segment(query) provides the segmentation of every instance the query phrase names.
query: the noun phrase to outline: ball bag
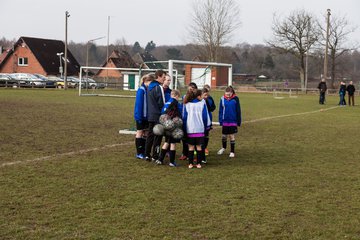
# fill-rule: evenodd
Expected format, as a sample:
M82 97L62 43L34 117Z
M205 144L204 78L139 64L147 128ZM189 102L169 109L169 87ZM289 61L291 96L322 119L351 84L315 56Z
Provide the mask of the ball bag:
M166 120L162 125L164 126L165 130L172 131L175 127L175 126L174 122L170 119Z
M153 129L153 133L156 135L160 135L159 136L163 135L165 130L163 125L161 124L156 124Z
M182 139L184 135L184 133L182 129L180 128L175 128L172 132L172 137L175 139Z
M164 124L166 122L164 121L170 120L170 116L166 114L162 114L159 119L160 124Z
M177 117L176 117L172 119L174 120L173 121L175 125L175 127L180 128L182 128L183 124L183 122L181 118Z

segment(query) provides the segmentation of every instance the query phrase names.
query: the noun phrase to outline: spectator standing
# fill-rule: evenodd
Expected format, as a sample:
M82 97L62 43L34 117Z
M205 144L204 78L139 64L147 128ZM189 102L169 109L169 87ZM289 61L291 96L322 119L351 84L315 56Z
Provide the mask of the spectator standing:
M353 85L353 81L350 81L348 86L347 86L346 90L348 93L348 103L350 107L352 105L353 106L355 105L354 100L355 86Z
M346 92L346 87L345 83L341 81L339 91L339 95L340 99L339 104L341 106L345 106L346 104L345 98Z
M325 100L325 95L327 90L327 86L324 77L320 82L318 86L319 91L320 93L319 104L324 104Z

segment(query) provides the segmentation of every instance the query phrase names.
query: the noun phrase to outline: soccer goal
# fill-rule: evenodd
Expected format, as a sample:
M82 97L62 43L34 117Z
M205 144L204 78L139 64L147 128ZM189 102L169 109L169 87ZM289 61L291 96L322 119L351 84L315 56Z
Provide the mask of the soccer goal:
M176 89L181 88L187 86L191 82L195 82L200 89L205 85L208 85L212 87L225 86L232 85L232 64L221 63L211 62L187 61L183 60L167 60L169 61L164 61L148 62L151 64L162 64L167 71L173 81L171 83L170 87Z
M219 63L175 60L169 60L167 61L162 61L144 62L140 68L123 68L101 67L82 66L80 69L79 82L79 96L106 96L129 97L129 94L124 94L124 91L120 91L118 90L136 91L140 85L141 77L146 74L155 73L155 71L160 69L166 71L172 79L170 88L178 89L186 86L191 82L195 82L200 89L206 84L212 87L225 86L232 85L232 64Z

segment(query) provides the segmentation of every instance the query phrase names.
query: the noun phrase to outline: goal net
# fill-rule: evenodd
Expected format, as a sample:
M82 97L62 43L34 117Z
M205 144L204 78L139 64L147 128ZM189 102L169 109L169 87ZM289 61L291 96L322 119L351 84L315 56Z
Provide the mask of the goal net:
M232 85L232 64L208 62L187 61L177 60L169 60L167 61L162 61L144 62L140 68L120 68L83 66L80 68L79 85L79 96L95 95L96 96L108 96L127 97L135 94L129 94L129 91L136 91L140 85L141 77L146 74L155 73L155 71L160 69L166 71L172 79L170 86L173 89L180 89L185 87L191 82L195 82L200 89L206 84L212 87L216 87Z

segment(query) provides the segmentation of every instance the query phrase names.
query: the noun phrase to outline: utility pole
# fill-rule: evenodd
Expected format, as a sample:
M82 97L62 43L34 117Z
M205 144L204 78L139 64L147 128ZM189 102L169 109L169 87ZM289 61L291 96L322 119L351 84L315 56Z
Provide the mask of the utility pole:
M326 37L326 44L325 48L324 65L324 72L323 77L326 81L327 77L327 73L328 59L328 50L329 34L329 30L330 20L331 10L329 9L327 9L327 20Z
M99 37L94 39L88 40L86 46L87 46L86 50L87 48L86 53L86 65L88 68L89 64L89 45L90 43L95 41L98 40L105 38L106 37ZM86 80L88 77L88 73L89 69L86 69Z
M68 61L67 52L68 54L67 47L68 49L67 42L67 29L68 21L68 17L70 17L70 15L68 11L66 11L65 14L65 52L64 69L64 88L66 91L67 87L67 65Z
M110 16L108 16L108 27L107 31L108 29L107 34L107 54L106 63L108 63L109 57L109 41L110 25ZM107 68L106 73L107 73L106 80L108 80L108 70Z

